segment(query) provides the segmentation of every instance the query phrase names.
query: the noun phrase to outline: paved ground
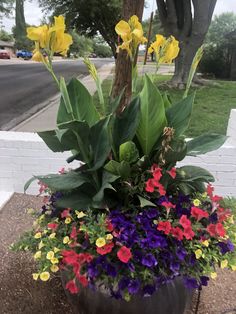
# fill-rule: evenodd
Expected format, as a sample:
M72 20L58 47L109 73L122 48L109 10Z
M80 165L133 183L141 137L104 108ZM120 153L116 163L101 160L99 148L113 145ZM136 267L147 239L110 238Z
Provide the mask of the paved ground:
M0 212L0 302L0 314L73 314L65 296L59 278L54 278L50 281L45 283L36 282L32 280L31 273L35 271L33 261L30 254L20 253L14 253L9 250L9 245L18 239L23 232L30 229L32 223L32 219L25 212L27 208L40 208L41 202L41 198L19 194L15 194L5 207ZM211 281L209 287L203 289L200 300L200 304L198 314L236 314L236 272L233 273L227 270L218 272L218 277L216 281ZM194 297L193 304L193 310L185 314L195 314L196 297Z
M42 64L31 61L7 60L1 60L0 65L0 129L6 129L5 127L12 119L17 118L23 114L54 95L58 92L57 88L50 75ZM54 64L54 70L58 76L63 76L67 79L72 77L83 76L88 74L86 67L81 60L72 61L62 60L56 60ZM112 59L95 59L94 62L98 68L107 63L113 61Z

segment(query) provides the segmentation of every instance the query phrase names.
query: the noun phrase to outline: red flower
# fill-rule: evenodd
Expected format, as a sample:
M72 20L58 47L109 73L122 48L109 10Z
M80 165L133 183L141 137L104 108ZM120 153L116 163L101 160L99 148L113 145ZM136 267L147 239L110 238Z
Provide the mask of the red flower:
M88 253L84 253L84 256L87 263L89 263L93 260L93 256L92 255Z
M221 222L225 221L231 214L231 213L230 209L226 209L219 207L217 210L218 221Z
M168 175L169 174L174 180L176 176L176 168L173 167L170 171L167 171Z
M179 221L179 222L184 229L190 227L191 227L191 222L187 217L186 215L182 215Z
M71 250L65 250L61 253L63 257L62 263L63 262L65 264L71 265L73 266L77 264L78 263L78 259L79 253L78 255L75 251Z
M65 218L69 216L70 208L63 210L63 212L61 214L61 218Z
M214 224L209 224L207 227L207 229L208 233L212 236L216 236L216 225Z
M177 206L175 205L168 201L168 202L165 201L160 204L165 207L167 209L175 208Z
M72 230L70 234L70 238L76 240L77 238L77 233L78 235L76 228L76 226L74 226L73 225Z
M60 174L64 174L65 172L65 168L64 167L60 169L59 172Z
M226 235L226 232L223 225L221 224L223 223L217 223L216 226L216 232L218 236L223 237Z
M160 169L158 165L154 163L151 167L151 172L153 172L157 169Z
M125 246L124 246L122 247L121 247L117 253L117 255L120 261L122 261L124 263L128 263L132 256L130 249Z
M79 263L76 263L73 267L73 271L76 277L78 278L80 275L80 270L81 268Z
M172 226L171 228L171 223L168 221L162 221L158 223L157 230L162 231L167 235L170 233Z
M70 293L74 294L78 293L79 290L77 286L76 285L75 281L73 280L72 280L68 282L67 281L66 288L67 289L71 292Z
M160 180L162 176L161 169L162 168L157 167L159 168L155 168L155 170L153 172L153 178L158 181Z
M210 184L208 184L207 187L207 192L208 196L213 197L213 195L214 187Z
M78 279L82 286L84 287L88 286L88 281L86 276L85 275L81 275L77 277L79 278Z
M183 240L183 231L178 227L174 228L171 229L171 234L176 238L179 240Z
M184 228L184 235L187 240L192 240L195 234L192 229L190 225L189 227Z
M106 227L107 231L112 232L114 228L110 220L106 220Z
M199 221L203 218L208 218L209 216L209 214L207 212L196 207L192 207L191 210L191 215L198 221Z
M166 195L166 191L163 186L162 184L158 183L157 182L156 186L158 189L159 194L162 196Z
M148 181L146 183L146 187L145 188L146 192L153 193L155 188L155 184L154 186L155 181L152 179L148 179Z
M58 225L59 224L53 223L48 223L48 225L47 225L49 229L51 229L55 231L57 229Z
M111 252L114 246L114 243L110 242L112 243L106 244L103 246L99 248L98 246L96 250L98 254L103 255L107 254Z
M223 199L223 197L216 195L214 196L212 196L211 200L214 202L218 203L219 201Z

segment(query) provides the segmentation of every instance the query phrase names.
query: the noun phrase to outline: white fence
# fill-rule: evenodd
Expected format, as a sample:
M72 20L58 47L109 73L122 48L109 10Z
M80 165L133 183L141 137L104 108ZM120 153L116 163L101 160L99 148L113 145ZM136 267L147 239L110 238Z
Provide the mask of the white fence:
M52 153L37 134L16 132L8 132L2 131L0 134L0 196L4 192L23 192L23 188L26 181L34 175L53 173L57 172L63 167L69 168L71 166L66 163L66 159L71 153ZM215 185L217 194L232 196L236 196L236 109L231 111L227 134L229 137L226 143L219 150L197 157L188 157L180 164L189 164L198 165L207 169L214 175L216 179ZM38 194L38 187L35 182L27 192L31 194ZM72 163L71 168L75 165Z

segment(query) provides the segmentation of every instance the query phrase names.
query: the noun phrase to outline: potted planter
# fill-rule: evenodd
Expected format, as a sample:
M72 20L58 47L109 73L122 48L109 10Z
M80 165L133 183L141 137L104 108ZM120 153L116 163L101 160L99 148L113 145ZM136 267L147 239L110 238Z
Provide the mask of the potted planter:
M42 61L53 76L60 89L62 95L57 118L57 129L38 133L51 150L55 152L72 151L67 163L77 160L83 161L79 167L43 176L36 176L26 184L25 190L33 180L38 179L41 186L39 191L45 195L45 202L31 232L26 234L14 247L31 250L38 265L38 272L32 275L35 280L47 281L52 276L60 271L65 288L76 313L85 314L107 313L164 314L180 314L184 312L194 290L206 285L210 277L216 278L215 265L236 269L235 238L236 231L232 213L222 198L214 194L214 188L208 183L215 180L207 170L194 166L177 167L177 162L184 159L185 155L195 155L208 152L219 147L225 140L225 136L213 134L203 135L189 141L185 140L184 135L189 123L195 95L187 96L187 90L183 99L177 103L170 103L166 96L161 94L150 77L145 76L143 90L134 96L128 106L121 112L116 110L120 103L122 95L111 102L108 113L102 105L98 111L88 90L77 79L73 79L66 85L63 77L59 80L53 72L52 63L53 52L66 53L71 40L70 36L64 33L64 20L61 16L55 18L55 25L28 29L28 37L36 41L36 48L33 59ZM120 49L127 49L132 61L138 44L145 41L142 31L142 27L135 15L128 22L122 21L115 28L124 41ZM162 56L162 61L168 62L176 57L179 50L177 42L172 35L169 39L158 37L153 49ZM87 66L93 74L101 97L102 89L95 67L86 59ZM192 65L191 77L196 69L197 58Z

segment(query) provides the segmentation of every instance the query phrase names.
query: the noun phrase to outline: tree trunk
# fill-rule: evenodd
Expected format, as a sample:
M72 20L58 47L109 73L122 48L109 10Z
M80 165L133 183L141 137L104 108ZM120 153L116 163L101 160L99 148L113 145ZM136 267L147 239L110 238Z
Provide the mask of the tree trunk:
M120 50L117 56L114 83L112 93L112 97L118 96L125 87L124 95L121 101L121 103L117 111L119 113L121 113L125 107L130 101L132 93L132 75L131 62L129 56L125 50ZM142 18L144 5L144 0L123 0L122 18L127 21L133 15L137 15L141 22Z
M171 82L176 87L183 88L186 84L193 59L198 49L203 43L211 22L212 17L217 0L165 0L156 0L162 24L164 28L166 35L173 35L180 41L180 52L175 61L175 71Z

